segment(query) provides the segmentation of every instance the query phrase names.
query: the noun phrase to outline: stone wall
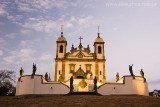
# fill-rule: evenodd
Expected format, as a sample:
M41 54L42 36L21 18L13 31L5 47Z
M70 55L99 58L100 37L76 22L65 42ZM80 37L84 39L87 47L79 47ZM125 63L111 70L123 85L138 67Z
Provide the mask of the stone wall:
M98 87L98 93L102 95L143 95L147 96L149 95L148 90L148 85L145 79L146 78L143 78L136 76L135 77L131 76L125 76L121 78L120 81L122 82L117 83L119 82L115 83L106 83Z
M54 82L46 82L44 78L40 75L36 75L32 78L31 76L25 76L21 77L21 79L17 82L16 91L16 96L27 95L64 95L68 93L69 93L70 90L68 86L62 83Z

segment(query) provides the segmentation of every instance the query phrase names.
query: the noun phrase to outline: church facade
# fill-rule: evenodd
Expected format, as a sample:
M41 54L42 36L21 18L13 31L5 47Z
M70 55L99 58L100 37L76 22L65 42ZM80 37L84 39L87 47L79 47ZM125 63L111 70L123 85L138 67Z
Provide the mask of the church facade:
M81 78L85 79L89 79L93 80L95 76L100 83L104 83L106 82L105 71L105 64L104 47L104 43L105 43L102 38L101 39L98 32L98 36L95 40L94 45L94 53L92 53L91 54L89 45L85 48L83 48L81 41L82 38L80 36L80 42L78 48L75 48L73 44L70 51L71 52L66 52L67 44L67 40L63 36L63 32L61 32L61 38L60 36L57 40L57 48L55 62L55 81L62 82L64 82L68 80L73 76L73 79L77 79Z

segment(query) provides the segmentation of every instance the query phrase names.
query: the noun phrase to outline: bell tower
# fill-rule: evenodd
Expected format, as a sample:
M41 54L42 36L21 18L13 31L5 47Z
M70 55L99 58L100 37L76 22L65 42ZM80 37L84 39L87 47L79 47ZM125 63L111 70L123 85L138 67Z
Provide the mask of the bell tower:
M104 52L104 43L105 43L101 37L100 39L99 27L98 25L98 36L95 41L94 43L94 47L95 59L105 59Z
M63 37L63 28L61 25L61 35L57 40L57 49L55 61L56 65L55 66L55 81L57 81L64 82L65 78L65 65L66 51L67 42L65 37Z
M62 58L60 59L65 58L66 52L67 41L66 40L64 36L63 38L63 29L61 25L61 38L60 36L57 40L57 51L56 58Z
M95 75L98 81L102 83L105 83L106 82L105 71L105 62L104 47L104 43L105 43L101 37L100 39L99 27L98 25L98 36L95 41L94 44L94 50L95 64Z

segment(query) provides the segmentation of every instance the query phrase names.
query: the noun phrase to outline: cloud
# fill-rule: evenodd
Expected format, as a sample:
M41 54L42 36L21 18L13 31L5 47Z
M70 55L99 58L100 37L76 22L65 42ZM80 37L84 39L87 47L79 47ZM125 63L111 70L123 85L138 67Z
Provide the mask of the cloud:
M4 39L0 37L0 43L4 43L6 41Z
M75 22L76 20L76 19L73 15L70 19L71 22Z
M62 25L63 23L65 31L69 29L74 27L74 30L76 25L77 27L75 28L80 29L81 29L85 28L91 24L95 24L97 25L96 21L97 22L99 22L92 17L94 16L85 16L78 18L80 17L76 17L72 16L68 18L63 18L66 16L62 15L61 17L55 20L47 19L42 17L32 18L34 17L27 18L29 19L25 21L27 22L21 23L18 24L24 28L25 29L20 32L24 34L28 31L33 30L34 30L38 32L42 32L47 33L51 35L55 34L55 32L59 32L60 31L60 25ZM58 25L59 27L57 27Z
M31 48L34 44L34 42L30 40L22 40L19 45L20 47L27 48L25 47L29 48L30 47Z
M89 16L85 17L78 19L78 23L81 25L85 24L89 21L92 20L93 17L92 16Z
M92 5L94 1L92 0L86 0L88 1L84 0L69 1L63 0L16 0L15 2L17 6L17 8L19 11L30 12L43 12L43 13L47 11L47 10L56 9L54 8L63 10L69 7L88 7L92 6Z
M6 56L8 57L4 57L3 60L7 63L14 63L15 62L14 58L15 60L15 56Z
M35 19L37 20L32 20L34 19L30 20L30 19L23 23L19 23L19 25L23 27L25 29L21 31L21 33L26 34L30 32L32 30L34 30L38 32L43 32L47 33L52 34L56 31L60 30L58 29L60 28L56 27L60 25L60 23L52 20L48 20L41 18L43 19L40 18ZM72 25L68 23L67 24L68 27L72 27Z
M53 59L53 55L49 54L42 54L44 55L40 56L39 60L40 60L44 61Z
M31 4L30 3L32 2L28 2L28 3L24 0L20 0L22 1L16 1L16 2L18 6L17 5L18 10L27 12L31 12L35 11L35 8L34 10Z
M3 51L1 49L0 51L0 56L4 55L3 54Z
M24 29L20 31L22 33L20 34L26 35L30 34L32 31L27 29Z
M26 22L23 24L20 25L25 28L32 30L30 29L34 29L36 31L41 32L45 32L49 33L53 31L51 30L58 28L56 26L56 22L52 21L53 20L48 20L36 19L38 20L30 21L30 20Z
M18 21L22 19L23 17L23 15L17 15L11 16L13 15L8 15L7 18L12 21Z
M73 26L73 24L71 23L66 23L65 26L67 28L72 28Z
M15 38L17 34L15 33L11 33L4 36L11 39L14 39Z
M3 60L7 63L18 64L28 62L34 62L35 58L31 55L34 55L35 52L36 51L28 48L23 48L23 49L15 51L12 51L8 52L12 55L4 57Z
M155 85L160 83L160 79L156 79L158 80L154 80L149 82L151 85Z
M0 16L4 16L9 14L8 13L6 10L6 6L7 6L5 2L4 2L0 4Z
M40 10L41 12L45 12L45 11L53 8L64 9L69 6L69 3L65 0L34 0L36 1L30 0L17 0L16 3L18 6L17 6L19 11L30 12L38 11Z
M0 48L4 48L4 44L7 42L2 38L0 37Z
M117 27L114 27L113 30L116 31L120 28Z
M0 21L0 26L3 26L4 24L4 23Z
M37 72L42 75L45 75L46 71L49 75L50 74L52 81L54 76L54 71L55 67L54 69L54 63L47 63L39 62L41 63L37 63Z

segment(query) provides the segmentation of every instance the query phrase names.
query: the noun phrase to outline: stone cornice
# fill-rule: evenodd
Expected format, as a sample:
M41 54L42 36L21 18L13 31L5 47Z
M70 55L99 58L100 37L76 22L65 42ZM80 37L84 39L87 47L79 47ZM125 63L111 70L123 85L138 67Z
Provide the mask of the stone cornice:
M93 62L97 61L98 62L103 62L107 60L105 59L76 59L62 58L55 58L56 61L71 61L84 62L82 61L87 62L85 61L89 62Z

